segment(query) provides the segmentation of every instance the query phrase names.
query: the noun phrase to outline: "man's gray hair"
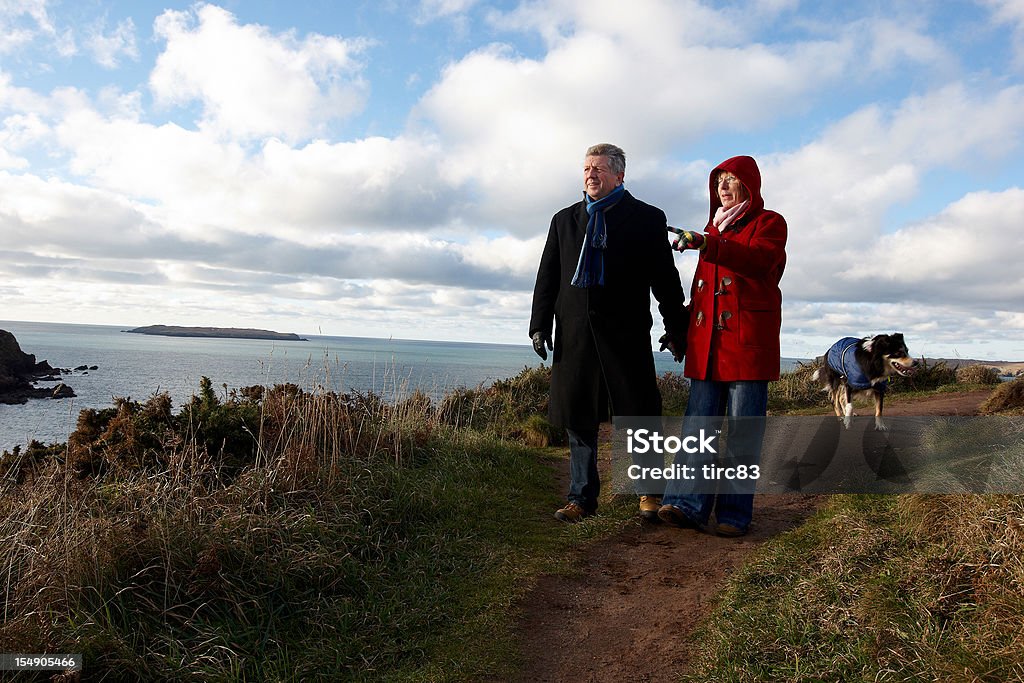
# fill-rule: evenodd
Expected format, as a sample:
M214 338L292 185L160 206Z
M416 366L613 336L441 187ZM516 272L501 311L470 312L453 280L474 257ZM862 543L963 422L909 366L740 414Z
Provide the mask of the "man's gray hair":
M607 143L601 143L590 147L586 152L585 157L596 156L603 156L608 158L611 171L616 174L625 172L625 154L623 150L617 146Z

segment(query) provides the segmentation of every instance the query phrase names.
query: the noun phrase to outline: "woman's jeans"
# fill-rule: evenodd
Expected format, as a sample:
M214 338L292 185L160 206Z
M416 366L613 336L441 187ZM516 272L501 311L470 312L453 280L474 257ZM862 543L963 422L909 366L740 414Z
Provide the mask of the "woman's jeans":
M728 423L723 452L716 437L717 454L687 454L680 451L675 464L695 466L700 470L705 466L751 466L759 464L764 433L768 391L768 381L747 381L721 382L690 379L690 392L682 429L682 437L698 435L702 429L709 435L721 434L724 418L728 414ZM678 507L694 524L705 525L714 511L718 524L728 524L745 531L751 522L753 507L753 479L719 479L693 481L670 480L661 503Z

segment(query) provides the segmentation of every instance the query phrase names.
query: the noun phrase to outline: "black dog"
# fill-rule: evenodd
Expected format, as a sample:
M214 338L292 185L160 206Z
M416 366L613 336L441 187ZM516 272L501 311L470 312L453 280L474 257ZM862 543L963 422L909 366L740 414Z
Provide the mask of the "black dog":
M837 416L843 419L844 425L849 428L853 412L853 398L858 397L871 397L875 403L875 430L886 430L882 419L883 401L889 378L894 375L910 376L916 369L920 362L911 358L902 333L895 333L860 339L847 337L835 343L825 355L823 367L814 372L813 379L822 383L823 389L828 392Z

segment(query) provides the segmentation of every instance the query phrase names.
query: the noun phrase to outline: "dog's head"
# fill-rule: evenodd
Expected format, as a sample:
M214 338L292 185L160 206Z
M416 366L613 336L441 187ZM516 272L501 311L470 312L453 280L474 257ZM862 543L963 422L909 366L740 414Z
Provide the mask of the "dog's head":
M911 358L902 333L896 333L889 335L878 335L869 340L865 345L865 349L881 357L884 362L884 369L886 376L897 374L903 376L910 376L917 368L920 362Z

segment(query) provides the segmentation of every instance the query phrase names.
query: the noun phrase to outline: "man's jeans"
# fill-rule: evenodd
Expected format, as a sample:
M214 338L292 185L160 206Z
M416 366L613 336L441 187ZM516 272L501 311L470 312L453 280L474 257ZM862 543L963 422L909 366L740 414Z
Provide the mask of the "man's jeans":
M597 464L598 429L578 431L566 429L569 445L569 456L570 483L568 501L577 503L588 513L593 513L597 508L598 496L600 492L600 482Z
M683 437L699 434L702 429L709 435L721 430L725 414L730 417L725 442L724 461L731 464L755 465L759 463L765 427L764 417L767 409L768 381L718 382L690 379L690 392L682 429ZM699 525L707 524L713 510L718 524L728 524L745 531L751 522L753 507L752 482L722 479L717 493L695 492L686 481L676 480L669 481L662 503L679 507L691 521ZM716 464L712 457L690 456L681 452L675 462L699 467L705 464Z

